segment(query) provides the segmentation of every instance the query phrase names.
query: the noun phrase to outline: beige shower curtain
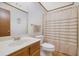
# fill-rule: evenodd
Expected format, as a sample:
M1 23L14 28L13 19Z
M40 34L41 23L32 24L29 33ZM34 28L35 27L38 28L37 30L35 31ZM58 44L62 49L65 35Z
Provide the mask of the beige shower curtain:
M77 12L78 14L77 9L77 7L75 6L70 6L63 8L53 11L48 12L47 18L46 22L47 21L44 27L44 32L45 40L55 45L56 49L56 51L58 51L67 55L77 55L77 51L78 53L77 48L77 43L78 37L77 39L78 33L78 28L77 30L78 26L78 17Z

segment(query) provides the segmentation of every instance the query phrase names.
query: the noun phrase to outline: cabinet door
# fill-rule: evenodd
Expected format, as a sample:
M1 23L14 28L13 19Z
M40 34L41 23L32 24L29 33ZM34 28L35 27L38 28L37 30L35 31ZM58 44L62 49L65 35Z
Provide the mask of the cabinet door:
M33 56L33 55L36 56L40 55L40 42L37 42L33 44L30 46L30 55Z
M8 56L29 56L29 48L26 47L22 49L11 54Z
M40 56L40 49L36 50L33 54L32 52L31 56Z

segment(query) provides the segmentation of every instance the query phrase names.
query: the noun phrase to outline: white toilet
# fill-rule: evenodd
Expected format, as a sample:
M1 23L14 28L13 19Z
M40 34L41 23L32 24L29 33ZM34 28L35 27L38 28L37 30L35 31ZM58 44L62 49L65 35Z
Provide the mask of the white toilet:
M40 52L41 56L52 56L54 54L51 52L55 51L55 46L49 43L45 42L43 42L43 38L44 39L43 35L40 35L35 37L41 39L40 45L41 47L41 54Z

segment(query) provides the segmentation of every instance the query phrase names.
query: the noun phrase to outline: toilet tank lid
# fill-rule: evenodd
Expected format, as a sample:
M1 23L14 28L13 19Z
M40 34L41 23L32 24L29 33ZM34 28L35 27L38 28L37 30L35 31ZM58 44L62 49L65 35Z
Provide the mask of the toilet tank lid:
M42 46L46 48L55 48L55 46L49 43L43 43Z

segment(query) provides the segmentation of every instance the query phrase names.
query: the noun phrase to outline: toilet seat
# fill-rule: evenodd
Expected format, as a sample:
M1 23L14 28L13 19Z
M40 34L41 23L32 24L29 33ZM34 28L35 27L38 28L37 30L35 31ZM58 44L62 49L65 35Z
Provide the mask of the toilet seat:
M54 51L55 50L55 46L49 43L43 43L42 45L41 43L42 50L50 51Z
M44 43L40 46L47 48L51 48L49 49L54 48L54 45L53 45L49 43Z

